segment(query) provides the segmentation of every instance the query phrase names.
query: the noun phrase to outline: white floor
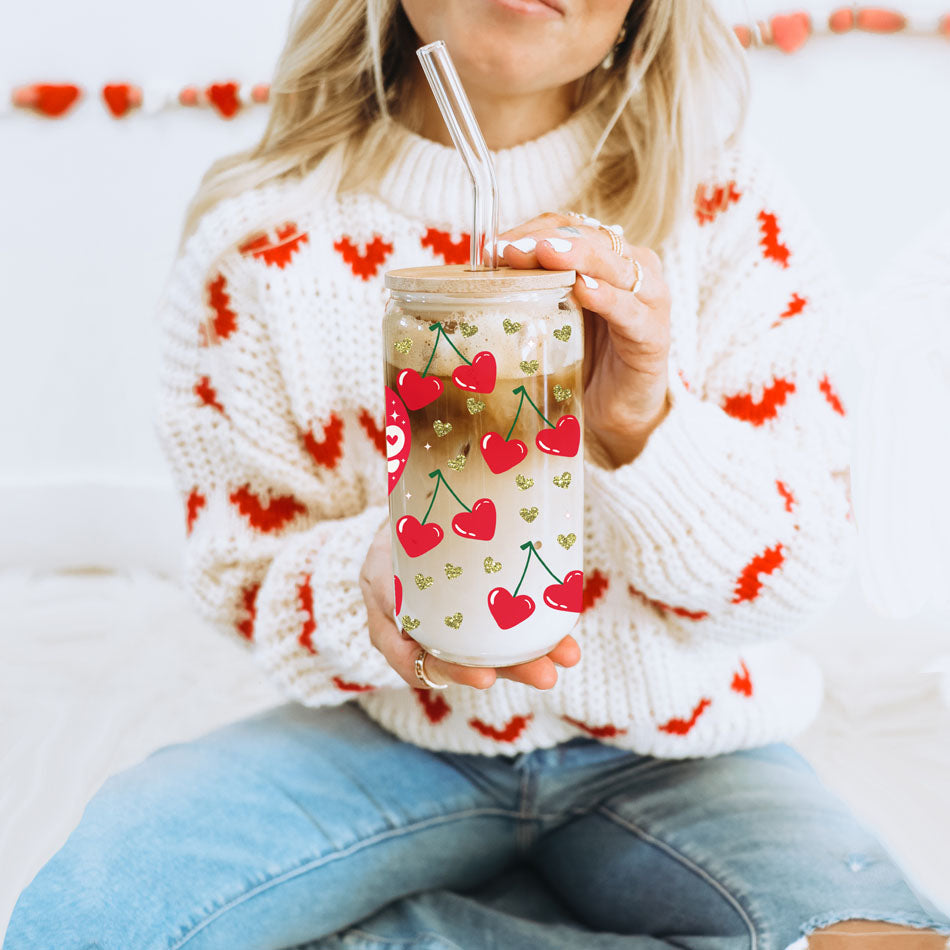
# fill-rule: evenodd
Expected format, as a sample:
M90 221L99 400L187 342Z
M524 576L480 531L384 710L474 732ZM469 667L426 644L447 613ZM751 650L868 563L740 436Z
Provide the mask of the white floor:
M15 897L78 822L84 804L106 776L137 761L158 746L192 737L280 701L279 695L255 670L248 654L196 620L177 585L150 574L0 574L0 932L5 929ZM828 697L819 721L796 742L826 780L885 841L912 879L950 913L950 694L946 673L924 672L950 652L950 637L945 619L917 619L911 626L875 618L852 588L835 610L803 638L819 657L827 673Z

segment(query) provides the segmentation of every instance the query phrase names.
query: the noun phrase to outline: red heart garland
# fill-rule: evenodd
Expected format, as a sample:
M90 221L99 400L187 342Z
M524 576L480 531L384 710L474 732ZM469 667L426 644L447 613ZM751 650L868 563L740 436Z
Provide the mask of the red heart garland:
M397 521L396 531L398 539L409 557L414 558L420 556L437 546L443 539L444 533L441 527L435 523L421 524L417 518L407 515Z
M105 84L102 91L102 95L107 107L114 117L121 118L132 109L142 104L142 92L140 87L126 83Z
M506 441L499 433L491 431L485 434L480 443L480 449L487 465L494 474L501 474L519 464L527 456L527 446L523 441L516 439Z
M18 104L31 106L48 117L56 118L65 114L81 97L81 91L79 87L73 84L36 84L18 92L14 101Z
M488 351L482 351L475 355L470 366L462 364L453 371L453 380L460 389L485 394L491 393L495 387L497 369L495 359L492 353Z
M414 369L408 368L401 371L397 379L397 388L408 409L413 410L421 409L442 395L444 388L440 379L435 376L423 377Z
M485 498L481 498L474 502L471 512L461 512L452 519L452 527L454 532L461 537L477 540L490 540L494 537L496 525L496 510L492 500Z
M787 15L774 16L771 20L771 30L773 43L785 53L793 53L802 47L809 37L811 30L811 21L807 13L797 12Z
M579 447L580 437L580 426L577 418L572 415L565 415L559 419L554 429L543 429L536 435L536 445L541 451L553 455L568 457L576 456Z
M495 621L501 629L509 629L519 624L528 618L535 611L535 603L530 596L523 594L514 597L506 588L498 587L490 591L488 595L488 607Z
M563 583L550 585L544 589L543 602L553 609L572 612L580 612L583 605L583 571L575 570L568 574Z
M238 96L239 84L235 82L216 83L209 86L205 91L206 98L224 118L230 119L239 111L241 104Z

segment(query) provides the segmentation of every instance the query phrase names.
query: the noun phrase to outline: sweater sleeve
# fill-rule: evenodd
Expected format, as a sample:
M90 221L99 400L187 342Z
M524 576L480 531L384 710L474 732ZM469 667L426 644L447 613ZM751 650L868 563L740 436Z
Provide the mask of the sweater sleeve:
M848 437L839 371L843 300L829 264L829 256L786 183L760 159L727 165L701 195L718 195L718 200L697 208L701 257L696 368L688 379L670 365L670 411L633 462L613 469L589 454L587 467L591 512L618 567L622 566L632 594L662 613L671 632L736 644L791 635L833 599L849 569L852 530L848 492Z
M343 421L335 414L306 430L294 416L267 325L254 262L233 250L216 261L210 272L200 272L187 250L175 263L160 308L163 347L157 424L159 435L185 505L187 528L183 579L202 616L250 648L264 669L292 698L313 706L339 703L367 690L406 686L369 641L366 611L357 578L372 538L389 515L379 466L356 462L344 452Z

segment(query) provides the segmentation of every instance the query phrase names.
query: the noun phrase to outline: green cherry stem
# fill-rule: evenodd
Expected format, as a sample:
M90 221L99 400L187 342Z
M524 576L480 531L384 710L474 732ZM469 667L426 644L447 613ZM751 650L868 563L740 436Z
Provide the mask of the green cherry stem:
M517 412L509 430L505 438L505 443L510 439L521 413L523 406L526 393L523 386L512 391L517 393L520 389L522 393L520 398Z
M443 337L450 346L461 359L468 365L472 365L471 361L469 360L462 354L451 340L447 334L443 330Z
M430 478L437 478L438 482L438 485L444 485L449 492L462 508L471 514L471 508L461 501L461 500L451 487L439 468L434 471L429 473Z
M523 571L518 583L512 595L512 596L516 598L524 580L531 562L531 552L533 549L533 543L529 541L521 545L520 546L522 550L528 550L528 555L527 555Z
M550 428L556 428L555 424L551 422L546 418L538 407L527 393L526 388L522 385L513 390L514 393L521 392L523 398L526 398L535 411L544 421Z
M547 572L552 578L559 583L563 583L563 580L553 573L544 560L533 545L531 545L531 551Z
M435 355L439 341L443 334L443 331L441 322L436 322L427 329L430 331L436 331L436 335L429 358L421 375L423 379L427 374L432 361Z
M441 479L437 481L432 498L423 518L421 524L425 525L436 499L441 483Z

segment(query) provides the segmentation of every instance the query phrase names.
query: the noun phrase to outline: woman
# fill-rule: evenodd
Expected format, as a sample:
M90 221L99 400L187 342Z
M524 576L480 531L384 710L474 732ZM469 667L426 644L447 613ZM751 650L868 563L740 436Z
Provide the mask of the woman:
M7 948L551 947L732 948L943 946L950 922L915 894L883 850L784 742L814 718L821 692L816 667L786 642L835 591L847 569L849 536L844 415L834 372L838 297L821 248L786 189L738 136L745 83L739 48L705 0L475 0L311 0L296 19L273 86L271 123L257 148L214 166L195 200L162 311L166 338L160 429L187 506L187 580L204 614L242 640L297 702L154 755L103 785L68 842L20 897ZM470 190L413 58L417 45L443 38L452 52L496 160L506 226L501 249L507 266L577 269L576 297L588 311L585 610L576 628L546 658L500 670L469 669L430 658L396 628L382 461L380 318L384 269L465 257ZM618 245L598 220L622 222L627 238Z

